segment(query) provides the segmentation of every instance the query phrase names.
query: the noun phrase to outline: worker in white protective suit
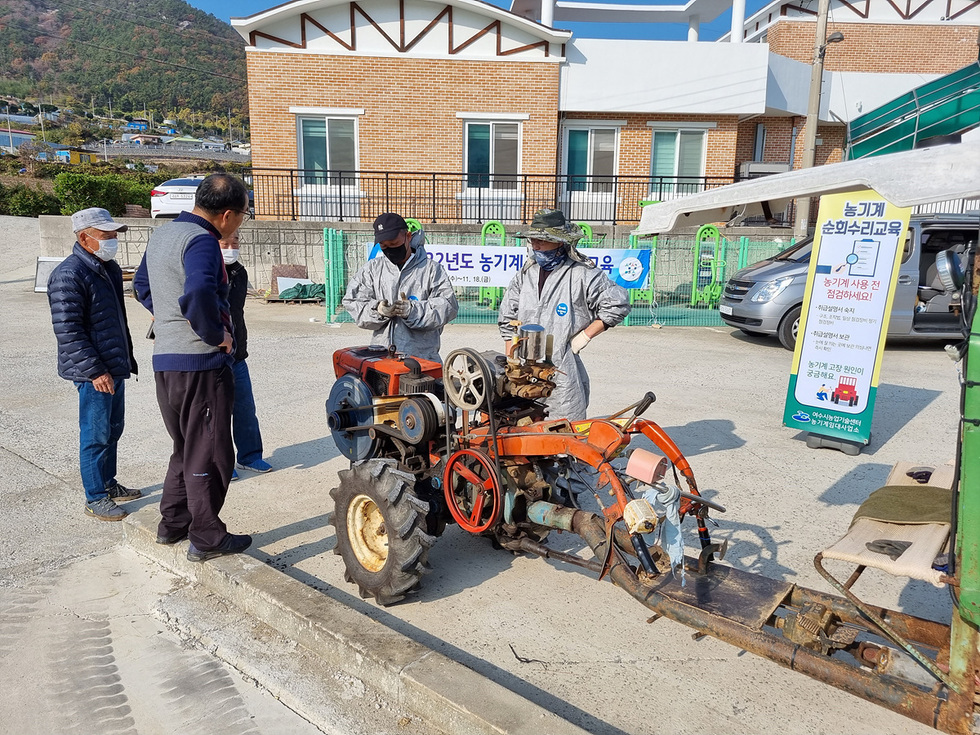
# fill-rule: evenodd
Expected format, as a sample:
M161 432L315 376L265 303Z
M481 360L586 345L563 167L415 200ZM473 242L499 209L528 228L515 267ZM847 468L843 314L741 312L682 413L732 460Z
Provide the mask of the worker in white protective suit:
M528 256L522 270L512 279L501 302L498 323L508 354L511 348L510 338L517 332L511 321L539 324L553 337L553 362L557 366L556 389L546 401L550 418L585 419L589 401L590 387L589 377L579 353L602 332L620 323L630 312L628 292L610 280L606 273L576 250L575 243L585 235L577 225L567 222L561 210L545 209L536 211L530 229L515 236L528 239Z
M350 280L342 303L358 326L373 331L372 344L389 346L393 343L399 352L442 363L439 352L443 327L455 318L458 312L458 304L451 283L443 266L428 257L424 248L425 235L423 229L410 234L406 221L398 214L384 213L375 220L373 227L376 242L380 247L380 255L367 262Z

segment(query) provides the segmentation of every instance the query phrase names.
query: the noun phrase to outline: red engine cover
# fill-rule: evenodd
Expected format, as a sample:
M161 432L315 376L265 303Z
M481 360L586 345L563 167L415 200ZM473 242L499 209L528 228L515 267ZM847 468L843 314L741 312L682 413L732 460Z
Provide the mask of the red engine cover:
M333 358L336 378L346 375L357 375L374 389L378 382L372 379L370 373L379 374L387 377L387 395L399 395L399 377L410 372L410 368L406 366L404 360L409 359L416 360L421 367L422 374L436 379L442 379L443 367L440 363L399 353L395 358L391 358L386 347L374 345L341 349L335 352Z

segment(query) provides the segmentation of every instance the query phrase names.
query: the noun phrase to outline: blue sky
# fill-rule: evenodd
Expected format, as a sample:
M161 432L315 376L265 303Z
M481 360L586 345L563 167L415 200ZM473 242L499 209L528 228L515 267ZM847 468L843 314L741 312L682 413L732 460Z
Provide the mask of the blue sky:
M569 23L564 25L578 36L586 37L637 39L683 40L687 37L687 24L615 24L597 23L593 24ZM226 22L232 17L247 16L281 4L279 0L187 0L191 5L212 14ZM701 40L714 40L730 30L730 12L726 12L710 23L702 23L700 31ZM746 0L746 18L767 4L766 0ZM510 7L510 0L486 0L490 3L506 9ZM667 0L661 4L682 5L685 0ZM633 4L638 0L618 0L616 2ZM641 0L638 4L647 4Z

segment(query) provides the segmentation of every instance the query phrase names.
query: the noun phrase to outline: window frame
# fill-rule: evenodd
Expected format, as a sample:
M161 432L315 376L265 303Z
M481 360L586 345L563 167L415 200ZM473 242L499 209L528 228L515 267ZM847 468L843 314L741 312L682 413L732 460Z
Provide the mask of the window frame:
M562 172L566 179L564 188L566 195L572 196L576 195L600 196L615 197L616 179L619 174L621 130L628 122L624 120L597 120L564 120L562 126ZM597 191L593 188L600 183L591 178L595 176L605 176L605 174L594 174L593 169L594 140L593 132L597 130L612 130L614 134L613 151L613 170L609 176L611 189L607 191ZM589 142L587 156L586 188L580 190L571 188L572 176L568 169L569 138L572 131L587 131L589 135Z
M701 180L702 188L705 184L707 160L708 156L708 134L711 129L716 127L716 123L657 122L651 121L646 124L651 128L650 159L649 173L650 179L650 197L655 200L665 193L677 196L693 193L688 191L678 192L678 186L683 183L680 178L696 178ZM701 137L701 158L699 168L700 173L695 176L683 176L679 173L681 133L699 133ZM654 167L656 162L656 135L658 133L668 132L675 133L673 171L671 175L673 182L657 184L659 177L666 175L655 173Z
M305 172L305 148L303 130L303 122L308 120L321 121L325 124L325 151L327 163L326 173L336 169L330 169L330 150L329 137L331 120L353 121L354 163L351 177L344 177L340 183L335 183L338 177L325 174L322 180L308 181L307 176L301 173L304 185L321 186L328 190L351 189L358 188L360 164L359 129L359 117L363 114L363 110L352 110L305 108L290 108L290 112L295 113L295 122L297 149L297 167L300 172Z
M457 113L457 118L462 121L462 151L463 193L478 193L499 197L517 196L521 189L520 180L523 168L523 123L530 118L528 114L499 114ZM494 170L494 158L495 140L494 129L496 125L517 125L517 171L512 174L497 174ZM489 125L490 131L489 172L470 174L469 129L470 125ZM508 177L512 175L515 179L514 187L496 189L493 185L495 176ZM470 186L470 176L488 176L488 186Z

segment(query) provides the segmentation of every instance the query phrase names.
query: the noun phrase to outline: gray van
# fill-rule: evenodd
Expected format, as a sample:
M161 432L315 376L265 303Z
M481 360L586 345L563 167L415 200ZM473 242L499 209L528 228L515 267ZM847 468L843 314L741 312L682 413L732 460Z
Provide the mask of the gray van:
M964 336L960 315L960 289L968 259L977 241L980 215L929 214L913 216L910 221L895 293L888 333L890 337L939 338L955 339ZM725 323L748 334L775 335L786 349L793 350L796 344L812 245L811 237L773 257L742 269L728 281L719 305L720 314Z

